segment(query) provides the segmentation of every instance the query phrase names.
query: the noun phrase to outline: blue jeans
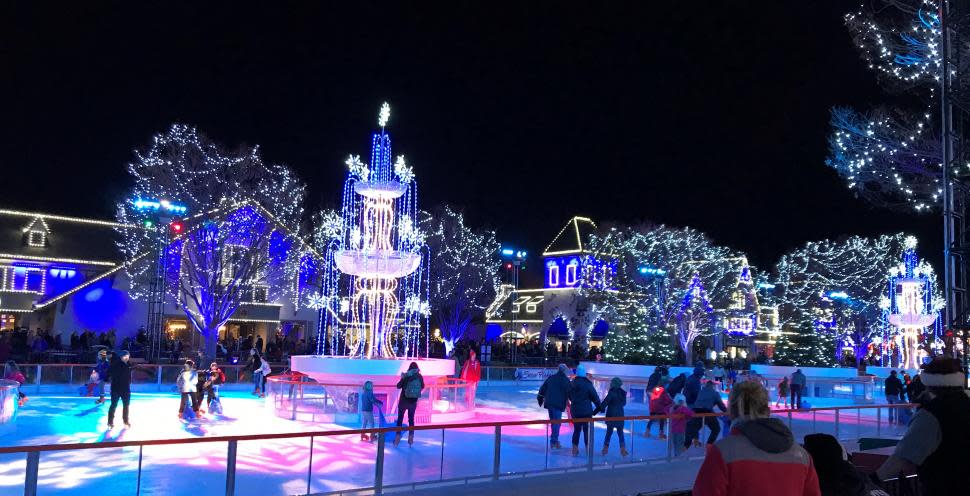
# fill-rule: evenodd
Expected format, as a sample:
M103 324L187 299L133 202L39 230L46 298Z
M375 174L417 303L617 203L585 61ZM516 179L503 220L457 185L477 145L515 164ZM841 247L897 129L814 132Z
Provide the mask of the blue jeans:
M550 425L550 429L551 433L550 438L550 443L558 443L559 439L560 429L562 424L557 423ZM548 409L549 420L562 420L563 411L556 409Z
M896 423L897 420L898 408L888 408L888 419L890 423ZM887 395L886 400L887 404L894 404L901 403L900 399L898 395Z
M263 374L260 370L253 373L254 391L258 391L265 394L265 384L263 380Z

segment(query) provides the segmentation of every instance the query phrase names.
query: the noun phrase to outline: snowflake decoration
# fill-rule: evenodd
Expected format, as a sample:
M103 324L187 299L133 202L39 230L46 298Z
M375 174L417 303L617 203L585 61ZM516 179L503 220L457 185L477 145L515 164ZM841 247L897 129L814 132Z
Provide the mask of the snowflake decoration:
M336 239L340 238L343 231L343 218L335 211L327 211L323 216L320 229L322 234L328 239Z
M307 305L311 308L315 310L319 310L328 306L329 302L329 298L319 293L313 293L308 296L307 301Z
M370 171L367 165L362 162L359 155L350 155L345 162L353 176L357 177L362 181L368 181Z
M412 181L415 176L412 168L407 165L403 155L399 155L396 160L394 167L395 173L401 182L408 183Z
M385 127L389 119L390 113L390 107L388 103L384 102L380 110L378 123L381 128Z
M916 237L914 236L907 236L904 241L904 245L906 249L915 249L917 245L918 241Z
M405 311L426 316L430 315L430 304L426 301L421 300L419 296L409 296L405 303Z
M361 247L362 236L359 227L355 226L350 230L349 242L350 241L351 248L358 249Z

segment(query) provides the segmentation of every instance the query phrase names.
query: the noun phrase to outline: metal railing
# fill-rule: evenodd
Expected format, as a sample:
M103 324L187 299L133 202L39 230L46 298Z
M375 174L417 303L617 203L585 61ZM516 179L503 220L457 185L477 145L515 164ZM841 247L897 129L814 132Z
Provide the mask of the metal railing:
M409 429L405 427L206 437L174 439L0 447L0 454L22 454L26 456L24 491L25 496L36 496L43 462L42 454L79 450L119 448L137 448L138 461L134 495L141 492L145 448L155 446L225 443L225 495L235 496L237 491L237 462L240 442L254 441L307 439L309 443L309 459L306 470L306 494L370 491L381 495L385 489L488 478L497 479L540 472L588 470L605 466L614 467L647 462L670 461L677 458L670 433L671 420L680 416L654 415L610 418L588 418L553 420L538 420L415 426L412 430L428 440L427 433L440 431L440 455L437 473L429 472L415 476L413 469L402 477L387 469L387 433L401 436ZM836 438L847 439L851 429L846 424L854 410L856 436L891 434L900 435L905 431L897 424L882 425L882 409L893 408L899 413L913 405L868 405L860 406L773 411L774 415L785 417L797 440L805 434L833 429ZM335 438L335 452L339 457L348 447L347 441L358 436L369 436L376 439L373 456L372 483L350 488L315 490L314 485L314 468L315 440ZM486 460L472 461L464 473L457 473L445 464L446 435L450 439L463 433L492 438L492 450L484 451L479 444L472 454L481 456L490 451L490 463ZM549 436L553 425L590 423L588 443L580 456L551 458ZM629 455L619 458L598 458L594 446L604 422L619 422L627 426ZM641 436L645 422L666 420L665 443ZM725 413L702 413L694 418L723 417ZM340 475L352 479L349 468L340 471ZM388 480L392 474L401 480ZM455 449L461 449L463 442L458 442ZM434 444L439 437L432 436Z

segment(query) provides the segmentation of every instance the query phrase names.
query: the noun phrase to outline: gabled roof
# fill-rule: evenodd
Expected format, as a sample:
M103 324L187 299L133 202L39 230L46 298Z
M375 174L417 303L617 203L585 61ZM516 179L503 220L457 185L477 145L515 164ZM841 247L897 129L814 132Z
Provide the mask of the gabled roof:
M116 236L115 228L121 224L109 221L6 209L0 209L0 258L46 261L59 261L111 267L122 263L123 259L115 244ZM46 232L45 246L30 246L26 237L31 230Z
M569 220L543 252L543 256L557 255L575 253L585 253L585 249L583 241L589 237L597 228L594 222L589 218L576 216Z

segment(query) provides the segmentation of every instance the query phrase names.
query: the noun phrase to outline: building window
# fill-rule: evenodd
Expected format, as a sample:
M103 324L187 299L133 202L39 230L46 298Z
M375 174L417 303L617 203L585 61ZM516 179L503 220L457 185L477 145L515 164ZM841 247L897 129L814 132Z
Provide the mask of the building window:
M43 293L45 289L45 271L37 267L2 267L0 270L0 290L9 291Z
M268 303L268 287L264 286L254 286L252 290L252 302L257 303Z
M566 267L566 278L565 276L567 286L572 286L576 285L578 279L577 274L578 268L578 264L575 260L571 260Z
M559 268L558 264L553 261L547 262L547 281L549 287L557 287L560 285Z
M46 246L46 232L40 231L32 230L28 232L28 245L32 247L42 247Z

